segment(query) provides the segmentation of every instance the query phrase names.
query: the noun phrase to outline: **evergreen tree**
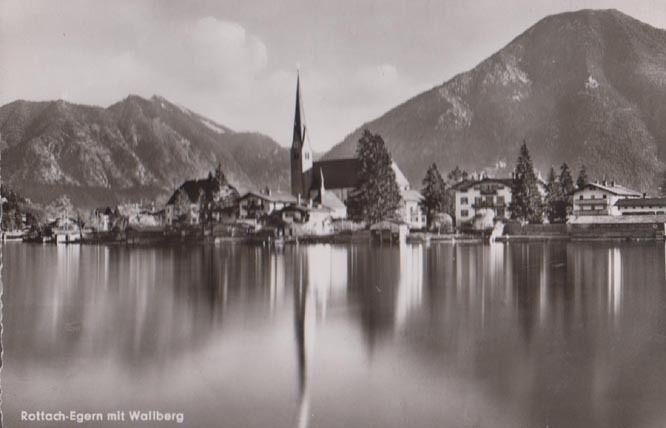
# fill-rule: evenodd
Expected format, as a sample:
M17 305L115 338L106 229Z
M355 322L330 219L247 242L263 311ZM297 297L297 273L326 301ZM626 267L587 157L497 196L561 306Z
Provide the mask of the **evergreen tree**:
M446 184L435 163L433 163L428 169L426 175L422 181L423 187L422 193L424 198L421 204L426 213L428 226L432 225L432 220L437 214L445 212L449 209L449 192L447 191Z
M202 227L211 222L212 218L213 204L212 192L200 189L197 201L199 208L199 221Z
M187 194L184 189L180 188L177 192L174 205L174 210L178 221L189 221L190 209L190 200Z
M211 196L212 201L215 208L228 208L237 205L240 196L236 188L229 183L223 171L221 163L218 164L213 177L208 179L213 183L210 187L214 193Z
M554 168L551 167L548 176L546 188L546 193L544 203L546 215L550 223L555 223L559 222L559 213L560 209L559 205L561 205L563 198L560 183L555 173Z
M512 186L512 199L510 205L511 217L519 220L523 222L536 223L541 223L543 220L543 215L541 195L539 192L537 179L527 147L526 143L523 141L520 151L515 170Z
M589 183L589 181L585 166L583 163L579 172L578 177L576 181L576 187L579 189L583 187Z
M573 211L573 196L575 189L571 172L566 162L564 162L560 169L559 181L562 194L562 202L558 213L561 221L565 222L568 215Z
M380 221L396 218L398 210L401 204L401 195L392 166L392 161L389 153L381 136L377 134L373 134L366 129L359 140L357 148L357 156L360 160L359 183L352 192L348 201L348 209L351 218L356 221L365 221L367 226Z
M467 171L461 169L457 164L456 167L448 173L447 177L450 183L453 184L464 180L467 179L468 175Z
M219 162L215 171L214 179L216 180L218 186L220 187L228 184L228 182L222 168L221 162L220 164Z

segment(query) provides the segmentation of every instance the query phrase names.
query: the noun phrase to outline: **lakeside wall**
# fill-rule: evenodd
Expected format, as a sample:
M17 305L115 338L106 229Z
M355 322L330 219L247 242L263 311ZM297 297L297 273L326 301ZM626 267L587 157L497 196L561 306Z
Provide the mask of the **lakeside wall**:
M556 238L582 240L608 240L625 239L648 240L663 240L666 232L666 224L659 219L640 218L640 222L629 222L625 221L611 222L607 218L602 222L587 222L563 224L535 224L521 225L517 223L510 223L505 226L503 238L508 239L533 238L541 238L545 239Z
M664 240L665 227L664 223L592 223L588 224L569 224L569 234L572 239L588 240L629 239L649 239Z
M505 225L504 231L504 235L513 236L549 237L565 237L568 235L567 224L532 224L520 225L522 224L512 222Z

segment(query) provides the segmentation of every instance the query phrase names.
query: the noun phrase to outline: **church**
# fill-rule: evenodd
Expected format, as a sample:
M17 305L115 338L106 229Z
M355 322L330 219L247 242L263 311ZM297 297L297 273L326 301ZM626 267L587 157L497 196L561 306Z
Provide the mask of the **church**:
M309 202L329 209L333 218L347 218L346 201L350 193L357 185L359 180L360 160L356 158L337 159L314 161L307 128L305 121L300 80L300 75L297 75L296 99L292 146L290 151L291 159L291 194L298 199L300 203ZM394 161L392 165L401 194L403 202L401 210L401 218L412 228L419 229L426 226L426 218L422 211L420 204L422 197L420 192L410 189L410 183Z

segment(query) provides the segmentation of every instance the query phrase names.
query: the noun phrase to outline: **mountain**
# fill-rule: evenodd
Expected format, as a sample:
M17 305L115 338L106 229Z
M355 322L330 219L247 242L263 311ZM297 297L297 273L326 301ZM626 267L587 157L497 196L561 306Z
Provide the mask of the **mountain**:
M0 107L0 130L2 137L2 177L6 184L34 201L46 203L62 194L67 194L76 205L88 207L115 203L127 200L164 198L185 179L204 177L220 162L229 181L240 189L270 187L288 189L289 155L287 150L268 137L257 133L235 132L229 128L157 96L147 99L132 95L107 108L73 104L63 101L32 102L19 100Z
M545 17L506 46L471 70L460 74L443 84L416 96L356 130L324 156L329 159L350 156L363 129L367 128L383 136L391 153L413 184L420 184L428 165L434 161L444 173L458 165L470 171L490 170L497 174L508 174L515 164L520 143L526 140L536 167L545 174L552 164L557 166L566 160L575 170L584 163L591 177L615 179L641 190L654 190L664 169L666 156L666 31L652 27L615 10L583 10Z

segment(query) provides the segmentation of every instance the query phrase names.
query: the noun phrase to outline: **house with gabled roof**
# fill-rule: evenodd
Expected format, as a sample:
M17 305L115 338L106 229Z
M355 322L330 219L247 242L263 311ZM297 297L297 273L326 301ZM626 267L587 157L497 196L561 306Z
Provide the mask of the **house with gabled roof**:
M269 215L275 211L283 209L287 206L295 204L297 200L294 196L288 193L267 189L261 192L257 191L249 191L242 195L239 200L239 218L258 219Z
M512 199L512 189L513 178L495 178L483 176L480 178L475 178L461 181L453 186L455 193L455 221L458 226L463 224L472 222L479 210L492 210L496 219L509 219L512 215L509 207ZM537 177L537 186L542 197L545 196L546 183L539 177Z
M620 215L661 215L666 214L666 197L646 197L645 196L638 198L627 198L618 200L615 205L619 211Z
M644 195L640 192L618 184L614 181L604 181L600 182L591 182L580 188L575 191L573 197L573 216L596 216L617 215L621 214L620 208L617 204L620 200L641 198Z
M225 209L234 207L237 203L239 194L236 188L228 183L222 171L222 167L219 164L214 174L210 173L206 179L186 180L171 196L166 204L164 217L167 224L173 224L177 219L193 225L199 223L202 204L211 204L210 211L214 221L219 221L221 212Z
M494 178L484 177L480 179L465 180L454 185L455 195L455 221L459 225L473 221L478 210L483 209L489 209L494 212L496 218L510 218L509 204L511 201L511 194L512 178Z

